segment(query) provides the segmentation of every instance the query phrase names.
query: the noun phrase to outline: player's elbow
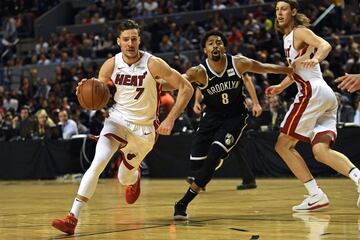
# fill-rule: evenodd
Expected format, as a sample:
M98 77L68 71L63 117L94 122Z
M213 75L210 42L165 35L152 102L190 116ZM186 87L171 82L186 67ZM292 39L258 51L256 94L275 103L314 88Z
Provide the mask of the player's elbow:
M324 47L323 47L328 54L332 49L332 46L326 41L323 43Z
M194 90L192 86L189 82L185 82L184 85L184 90L188 96L189 95L192 96L194 92Z
M194 90L192 86L189 82L185 81L179 86L179 92L180 90L183 96L190 99L192 96L194 92Z

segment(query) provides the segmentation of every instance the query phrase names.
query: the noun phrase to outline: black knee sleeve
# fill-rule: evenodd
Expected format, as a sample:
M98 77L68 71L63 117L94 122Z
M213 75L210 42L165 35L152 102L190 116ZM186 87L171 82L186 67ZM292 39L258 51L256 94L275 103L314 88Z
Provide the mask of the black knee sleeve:
M195 182L198 187L204 188L210 181L215 171L215 170L219 163L221 158L222 158L227 155L226 151L221 147L217 144L212 144L209 150L208 155L199 171L197 173L195 177Z
M203 164L205 160L190 160L190 167L191 171L196 171L200 170L203 165Z

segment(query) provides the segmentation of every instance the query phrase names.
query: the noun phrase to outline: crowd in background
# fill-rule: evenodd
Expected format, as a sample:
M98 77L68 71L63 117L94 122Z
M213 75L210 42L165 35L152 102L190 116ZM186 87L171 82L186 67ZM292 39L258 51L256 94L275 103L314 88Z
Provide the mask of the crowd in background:
M208 30L216 29L225 33L229 41L228 53L235 55L240 54L264 62L286 65L282 47L282 41L274 29L274 10L268 5L262 6L261 3L272 1L252 0L244 1L226 0L202 1L168 0L159 1L149 0L130 0L92 1L74 17L74 23L88 24L105 23L105 31L101 33L84 33L76 35L64 28L59 32L54 32L47 38L35 39L35 48L25 54L18 54L15 46L19 39L33 36L33 20L59 1L19 1L1 1L8 8L1 8L2 39L0 45L0 55L6 54L1 63L2 67L31 66L30 72L23 72L19 89L11 89L5 84L0 87L0 140L51 138L69 138L77 134L98 134L106 113L105 109L97 111L86 111L80 108L74 93L78 80L95 76L100 66L91 60L108 58L119 51L116 41L116 30L109 22L129 17L150 17L187 11L212 10L207 21L180 24L166 17L158 18L152 21L139 20L142 26L142 48L155 54L169 52L174 54L170 65L181 72L200 62L203 56L199 44L202 35ZM359 41L352 37L360 33L360 18L359 9L345 9L338 7L313 29L329 41L333 48L327 59L321 63L324 79L337 93L339 104L338 119L340 127L342 122L354 122L360 126L360 94L351 94L339 91L334 83L334 79L346 73L360 73L360 52ZM258 119L251 119L256 130L278 130L281 121L296 91L295 84L280 96L268 98L263 94L267 86L279 83L283 76L271 75L251 75L254 85L264 111L263 115ZM190 103L188 109L177 122L173 134L190 133L196 128L198 116L194 114ZM306 7L302 10L312 21L316 20L332 2L323 0L321 1L302 1ZM251 12L246 8L240 10L236 17L229 18L222 15L218 10L240 6L257 4ZM171 107L175 93L168 92L161 95L162 101L161 118ZM47 77L39 78L36 66L57 64L54 73ZM251 109L251 98L246 98L246 108ZM183 53L188 50L193 52L191 57Z

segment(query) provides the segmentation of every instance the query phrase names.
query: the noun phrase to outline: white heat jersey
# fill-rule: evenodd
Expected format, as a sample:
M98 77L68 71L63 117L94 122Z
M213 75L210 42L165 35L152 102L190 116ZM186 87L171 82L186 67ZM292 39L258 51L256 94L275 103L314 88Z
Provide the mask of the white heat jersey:
M312 68L303 68L300 64L301 61L312 58L315 51L314 47L308 46L298 51L293 46L294 38L293 31L284 38L284 48L289 65L295 61L296 67L293 76L298 88L298 92L293 103L290 107L281 125L281 132L291 136L302 141L316 143L318 138L323 134L331 135L333 142L336 137L336 121L337 101L333 91L323 79L321 70L319 64Z
M109 112L110 116L109 117L115 121L122 119L134 124L141 125L153 125L158 116L158 109L160 98L159 99L160 89L160 85L152 76L148 68L148 64L149 58L153 56L147 52L140 51L142 56L139 61L130 66L123 61L122 54L121 52L115 55L115 63L113 72L111 78L112 81L116 87L116 92L114 97L115 103L113 107Z
M306 81L310 81L312 82L317 81L322 82L326 84L323 79L321 69L319 64L318 64L314 67L309 69L305 69L301 67L300 62L302 60L310 59L315 53L315 48L311 46L307 46L300 50L299 51L295 49L293 45L294 39L294 30L284 38L284 49L288 63L289 65L295 61L295 59L297 63L295 69L295 73L294 75L301 78L302 80ZM298 83L297 79L295 78L296 82Z

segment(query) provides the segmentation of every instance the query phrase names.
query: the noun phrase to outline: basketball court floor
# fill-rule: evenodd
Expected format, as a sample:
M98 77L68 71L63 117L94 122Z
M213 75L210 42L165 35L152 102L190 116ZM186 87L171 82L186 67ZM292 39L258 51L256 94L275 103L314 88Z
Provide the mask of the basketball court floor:
M82 239L167 240L252 240L259 239L263 240L282 239L298 240L337 239L360 239L360 209L356 208L357 193L356 188L350 180L343 178L319 179L318 183L327 194L331 202L331 206L324 211L306 214L292 213L290 208L300 202L306 192L303 186L297 180L291 179L258 179L258 189L242 191L235 190L240 180L236 179L227 180L215 179L207 186L206 192L202 192L192 203L189 207L188 212L190 220L183 222L176 222L172 220L174 202L181 197L188 186L184 180L165 180L143 179L141 184L142 190L141 196L135 204L131 205L126 204L124 197L125 188L120 186L114 179L101 179L93 199L84 207L74 237L63 234L51 227L51 221L55 218L62 218L69 210L78 187L79 182L35 181L0 181L0 239Z

